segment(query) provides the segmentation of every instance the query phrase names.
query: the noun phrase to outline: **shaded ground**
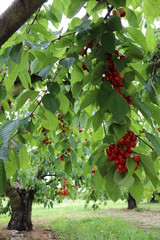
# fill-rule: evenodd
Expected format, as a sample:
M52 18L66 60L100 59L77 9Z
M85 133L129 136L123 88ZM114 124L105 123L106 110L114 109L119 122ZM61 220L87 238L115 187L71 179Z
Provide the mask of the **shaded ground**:
M76 218L82 219L80 218L95 217L104 217L108 216L117 217L122 219L128 222L137 227L139 227L146 231L152 230L156 232L160 231L160 211L150 211L138 209L140 210L136 211L138 210L116 209L102 209L104 210L99 210L95 212L91 211L84 212L74 213L69 213L64 217L71 218ZM61 240L50 231L49 224L50 218L48 219L44 218L42 219L38 219L37 221L33 220L33 224L34 226L33 231L29 232L22 232L22 233L15 231L11 231L7 230L4 226L1 226L0 239L1 240L22 240L20 239L27 240Z
M39 223L35 223L33 220L34 227L32 231L30 232L24 232L12 231L5 228L2 228L1 232L0 233L0 240L35 240L59 240L61 239L57 237L48 227L49 227L46 220L44 218L44 222L41 221L41 224ZM43 222L43 228L42 225L41 225Z

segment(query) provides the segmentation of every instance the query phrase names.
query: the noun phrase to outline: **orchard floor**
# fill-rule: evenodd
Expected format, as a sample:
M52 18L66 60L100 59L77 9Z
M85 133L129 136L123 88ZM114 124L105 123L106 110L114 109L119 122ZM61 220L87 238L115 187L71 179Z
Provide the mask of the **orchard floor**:
M127 210L126 203L118 203L116 204L110 203L105 206L101 206L99 210L95 211L91 211L91 207L84 209L84 202L79 204L75 203L67 202L60 206L56 206L52 209L45 209L36 205L36 207L33 211L33 215L32 219L33 225L33 231L29 232L24 232L10 231L6 229L7 221L8 223L8 216L6 220L0 219L0 240L60 240L60 238L54 234L51 230L51 221L56 218L58 222L62 216L66 218L77 219L90 218L99 217L103 218L104 217L114 217L125 221L133 226L140 228L144 231L149 232L147 231L152 231L156 233L160 232L160 204L142 204L138 209L134 210Z

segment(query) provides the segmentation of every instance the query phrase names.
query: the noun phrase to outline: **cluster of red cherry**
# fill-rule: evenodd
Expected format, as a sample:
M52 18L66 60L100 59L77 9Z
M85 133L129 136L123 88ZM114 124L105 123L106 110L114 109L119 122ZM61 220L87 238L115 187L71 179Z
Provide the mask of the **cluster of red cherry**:
M45 137L45 139L43 139L43 143L49 145L53 142L49 141L47 137L46 136L46 129L43 127L41 131Z
M68 196L68 189L66 189L60 188L59 190L59 194L62 195L66 196L67 194Z
M120 88L124 86L124 82L122 81L124 78L124 73L118 73L118 72L115 67L112 59L112 55L107 53L108 55L108 68L105 72L103 77L102 75L102 80L103 82L107 80L109 81L114 88L116 92L120 94L127 102L129 106L129 110L130 108L130 104L132 100L130 96L125 96L125 94L122 94ZM114 54L122 60L125 60L125 56L120 54L118 50L116 50L115 49Z
M80 121L78 124L78 128L80 133L83 132L83 131L80 125Z
M108 70L105 71L105 76L102 77L102 81L108 80L114 88L119 88L124 86L124 82L122 81L120 81L124 78L124 74L123 73L119 74L118 73L116 69L112 60L112 55L107 53L108 55ZM119 56L119 52L120 51L116 50L114 52L116 56ZM125 56L123 55L121 55L120 58L121 60L125 60Z
M108 148L107 147L106 152L108 156L108 160L112 162L113 160L115 163L116 168L117 166L118 172L125 172L128 170L126 165L126 161L128 157L129 159L132 152L132 148L135 148L136 146L137 137L136 136L133 131L131 131L129 130L123 137L118 140L118 145L112 144L110 144ZM133 159L136 162L137 166L135 167L135 171L138 169L140 158L138 154L134 154Z

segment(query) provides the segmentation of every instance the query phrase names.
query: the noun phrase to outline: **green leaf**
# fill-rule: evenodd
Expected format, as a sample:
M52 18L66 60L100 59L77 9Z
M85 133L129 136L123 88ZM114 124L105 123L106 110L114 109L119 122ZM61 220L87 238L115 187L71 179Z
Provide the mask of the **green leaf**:
M131 194L135 199L137 203L139 203L142 197L143 191L144 190L143 185L140 180L138 176L135 174L134 175L134 179L135 179L133 184L129 189L129 191Z
M113 124L112 125L116 138L119 139L124 136L127 131L128 126L126 125L124 125L116 124L115 123Z
M160 156L160 139L157 137L147 132L146 134L148 137L154 148L154 149L158 156Z
M119 186L115 183L114 178L114 169L113 171L109 170L111 171L107 172L107 174L105 178L106 178L106 189L112 201L113 200L114 202L118 200L120 196L120 191Z
M19 43L14 46L13 47L10 53L10 56L13 62L14 61L15 63L19 63L22 52L21 50L23 45L22 43Z
M156 173L154 168L154 164L152 160L149 156L139 153L138 153L140 157L140 161L142 164L144 169L147 176L155 187L156 187L157 183L157 178Z
M6 172L4 162L3 160L0 160L0 195L4 195L6 192L6 183L7 185Z
M126 6L126 0L117 0L119 1L115 0L111 0L108 2L114 6L115 7L125 6L124 7Z
M92 104L94 104L96 99L97 99L97 91L92 91L91 93L87 94L83 101L82 100L81 107L79 108L83 109L87 107Z
M68 68L69 69L74 63L76 59L73 57L68 57L70 58L65 58L61 60L60 61L59 63L61 67Z
M115 35L111 32L107 32L103 34L102 37L101 41L103 49L107 52L112 54L113 52L114 54L115 46Z
M74 98L77 99L78 99L79 96L82 90L83 85L82 87L83 83L81 82L77 82L73 85L72 89L72 93Z
M106 103L107 102L109 98L111 93L112 93L112 89L110 84L106 81L107 82L104 82L101 86L100 91L99 89L97 100L98 98L98 103L101 109L105 111L109 108L108 107Z
M96 78L101 77L104 72L105 72L106 68L106 66L104 62L98 62L100 63L96 64L95 68L93 70L92 75Z
M90 161L87 161L84 166L83 170L84 176L87 176L90 172L91 174L91 168L89 162Z
M7 78L6 77L4 81L7 92L8 90L9 92L14 83L17 77L18 73L19 65L18 64L14 64L14 65L11 71L10 72L8 77Z
M52 131L56 130L56 129L58 125L58 120L56 115L51 112L47 110L45 110L44 114L44 118L42 118L42 122L43 126L44 127L49 130Z
M60 103L59 99L55 96L50 94L47 94L43 97L42 102L45 108L46 109L54 113L57 111L58 111L59 107L60 107Z
M120 173L116 170L114 174L114 181L115 181L117 185L124 186L122 187L128 188L132 186L134 182L134 180L133 176L131 176L128 174L127 173L124 177L122 173Z
M85 2L84 0L75 0L77 1L72 1L68 8L67 16L68 18L72 18L75 14L79 12L79 11L82 7Z
M122 25L121 22L120 17L112 15L113 16L110 16L109 20L107 22L107 30L110 31L120 31L122 29Z
M47 88L51 95L55 95L59 93L60 91L60 87L58 83L56 82L48 82L47 84Z
M42 77L43 78L47 78L51 69L53 65L51 64L47 66L46 66L42 69L41 70L38 74L38 76Z
M128 103L126 101L119 93L113 92L115 93L112 93L109 97L109 98L106 103L108 110L113 114L113 118L118 122L119 122L124 118L127 113L129 109Z
M137 16L136 15L134 11L129 8L128 8L124 11L126 11L126 16L128 21L130 25L131 26L137 28L138 26Z
M5 87L1 82L0 87L0 100L1 102L4 98L5 99L7 91L6 93L6 88Z
M74 64L73 70L71 74L71 80L72 84L77 83L75 82L79 82L84 79L84 74L82 70L79 66L75 65Z
M9 153L8 155L9 149L9 141L13 133L17 130L20 125L24 123L23 120L14 120L16 121L12 121L3 126L2 127L0 130L0 138L2 142L2 145L0 147L0 159L7 160L9 159Z
M102 189L104 180L101 175L98 169L97 169L93 177L94 185L97 192L98 192Z
M135 173L135 168L137 164L136 163L132 158L127 158L126 164L127 166L129 175L133 175L134 171Z
M153 29L150 24L147 28L146 34L146 38L147 46L149 51L152 52L156 49L157 44L155 34Z
M19 164L20 162L19 168L22 169L29 169L29 157L26 146L24 145L21 146L21 147L19 159Z
M142 47L143 50L147 51L147 45L146 40L142 32L139 30L132 27L128 27L127 30L130 35L137 44Z
M101 110L99 110L94 114L93 119L93 128L95 133L99 128L101 125L102 127L102 123L104 119L104 115Z
M10 154L10 158L9 156L10 160L8 161L9 160L5 161L5 167L6 171L7 179L11 178L15 173L17 171L18 167L17 161L13 150L12 152L11 150Z
M67 161L66 163L65 161L65 171L69 176L71 174L72 170L72 165L71 161Z
M37 91L30 90L28 91L22 92L17 99L16 111L18 111L26 102L29 98L32 98L33 101L39 94L39 92Z
M60 110L61 110L63 114L65 114L69 111L70 103L69 99L62 93L60 92L57 96L58 100L59 98L60 106Z

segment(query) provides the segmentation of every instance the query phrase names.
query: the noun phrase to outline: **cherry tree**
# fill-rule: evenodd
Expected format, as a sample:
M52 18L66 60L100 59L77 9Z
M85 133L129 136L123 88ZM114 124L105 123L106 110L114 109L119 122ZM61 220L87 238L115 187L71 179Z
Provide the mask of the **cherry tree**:
M159 17L160 1L101 0L97 1L90 0L86 1L54 0L51 5L44 4L42 9L37 9L46 1L33 1L33 8L28 6L29 0L17 1L15 7L11 6L2 16L0 20L0 26L4 25L4 30L0 37L0 69L0 99L1 103L0 112L1 127L0 132L0 192L10 197L13 214L9 225L9 229L32 230L31 215L32 201L37 191L41 191L42 196L51 192L55 194L49 198L69 196L73 198L78 181L83 178L90 178L94 192L105 191L114 202L120 198L121 187L126 188L138 203L143 195L142 173L145 173L147 181L151 181L155 188L158 184L160 146L159 129L160 121L159 90L160 79L159 56L159 29L155 27ZM26 14L22 9L18 22L10 21L10 26L6 20L9 12L15 13L21 7L26 9ZM65 16L68 22L68 27L65 32L58 27ZM82 8L85 12L85 17L79 18L77 14ZM47 186L48 191L42 191L44 182ZM9 28L8 32L5 26Z

